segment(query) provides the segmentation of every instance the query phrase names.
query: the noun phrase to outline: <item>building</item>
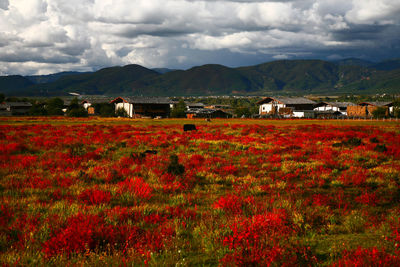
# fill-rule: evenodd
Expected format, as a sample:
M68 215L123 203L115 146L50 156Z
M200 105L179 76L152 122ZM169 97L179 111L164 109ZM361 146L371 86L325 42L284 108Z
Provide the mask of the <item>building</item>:
M314 108L315 102L309 99L302 97L267 97L256 103L259 105L259 115L281 116L283 117L300 116L305 113L298 113L301 111L311 111L312 112ZM296 110L296 114L292 113ZM305 112L308 114L311 112Z
M1 104L0 105L0 116L13 116L24 115L28 115L30 110L32 106L32 104L28 102L5 102Z
M358 104L361 106L365 106L370 110L371 114L373 110L377 108L375 107L386 107L388 110L389 114L393 114L393 102L386 102L377 101L373 102L363 102ZM374 107L376 108L373 108Z
M225 111L218 109L202 108L198 108L200 109L190 110L186 112L187 116L187 118L191 119L196 118L231 118L234 116L233 115Z
M212 104L214 105L205 106L204 108L210 109L214 109L227 110L231 109L231 106L230 105L216 104Z
M388 116L388 115L393 113L393 102L362 102L355 106L348 107L348 110L347 115L351 117L372 117L373 111L380 107L387 109L386 115Z
M125 110L129 117L167 117L170 115L171 107L173 106L173 102L169 98L163 97L118 97L111 101L111 103L115 104L115 110L121 109Z
M336 112L340 112L338 113L336 113L337 115L341 114L343 115L347 115L347 108L350 106L355 106L357 105L351 102L320 102L315 105L314 110L318 112L318 113L323 112L320 114L331 114L329 113L335 114L335 113Z
M293 110L292 114L288 117L297 118L307 118L312 119L310 118L315 118L316 114L315 111L311 110L301 110L299 111Z
M86 98L81 101L81 105L87 110L89 115L95 115L97 111L96 111L94 106L95 104L110 103L111 99L108 97L104 97L98 96L100 97L90 97Z
M205 105L202 103L186 103L186 109L190 111L190 110L194 110L201 109L205 108Z

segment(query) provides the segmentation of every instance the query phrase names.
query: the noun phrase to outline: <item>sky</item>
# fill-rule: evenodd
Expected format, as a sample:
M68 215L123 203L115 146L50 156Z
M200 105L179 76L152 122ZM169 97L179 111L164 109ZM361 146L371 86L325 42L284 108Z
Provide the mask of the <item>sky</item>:
M273 1L245 0L69 0L0 0L0 75L39 75L67 71L94 71L105 67L137 64L150 68L163 67L175 69L184 69L205 64L220 64L232 67L253 65L275 60L288 59L311 59L334 60L352 57L379 62L388 58L400 58L400 0L280 0Z

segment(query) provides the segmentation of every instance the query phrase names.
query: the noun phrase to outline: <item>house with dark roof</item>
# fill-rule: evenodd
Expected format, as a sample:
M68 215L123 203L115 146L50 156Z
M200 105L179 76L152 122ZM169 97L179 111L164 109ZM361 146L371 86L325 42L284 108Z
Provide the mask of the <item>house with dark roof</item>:
M193 110L202 109L206 106L202 103L186 103L186 109L189 110Z
M349 106L353 106L357 105L351 102L319 102L314 106L314 110L321 114L328 114L347 115L347 109Z
M186 112L187 118L193 119L194 118L232 118L233 116L231 113L224 111L220 109L200 108L196 109L189 110Z
M5 102L1 104L0 105L0 116L23 115L28 115L30 110L32 106L32 104L28 102Z
M133 118L142 117L169 117L171 109L173 105L173 101L166 97L118 97L111 101L111 103L115 104L115 110L121 109L125 110L129 117Z
M301 113L301 111L313 111L314 105L317 103L307 98L301 97L267 97L256 103L259 105L259 115L264 115L279 116L290 117L294 115L299 116L303 116L306 114L310 114L310 112L305 112ZM292 113L296 110L296 114ZM308 115L306 116L312 116Z

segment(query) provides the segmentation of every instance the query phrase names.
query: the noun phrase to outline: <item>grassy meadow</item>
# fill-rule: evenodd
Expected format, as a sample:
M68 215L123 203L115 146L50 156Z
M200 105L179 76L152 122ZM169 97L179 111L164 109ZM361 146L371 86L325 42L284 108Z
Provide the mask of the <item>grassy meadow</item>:
M62 266L66 265L99 266L352 266L400 266L400 121L350 120L290 120L216 119L211 121L180 119L140 120L95 118L75 119L63 117L2 117L0 124L0 263L7 266L19 265ZM189 123L196 124L197 131L184 132L182 125Z

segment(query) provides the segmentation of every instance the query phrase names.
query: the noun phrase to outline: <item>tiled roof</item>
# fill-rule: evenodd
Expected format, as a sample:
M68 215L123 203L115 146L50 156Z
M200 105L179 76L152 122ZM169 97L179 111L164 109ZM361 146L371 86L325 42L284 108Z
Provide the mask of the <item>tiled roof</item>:
M11 107L31 107L32 105L31 103L27 102L5 102L4 104Z
M351 102L322 102L317 104L324 104L324 103L329 105L332 106L341 108L345 108L349 106L353 106L357 105Z
M172 104L173 102L173 101L166 97L119 97L111 101L114 102L118 99L122 99L124 101L128 103L137 104Z
M186 113L195 114L213 114L215 112L222 112L227 114L231 114L229 112L223 111L219 109L200 108L198 108L200 109L192 110Z
M309 99L302 97L268 97L258 102L258 104L268 103L274 101L276 101L287 105L300 104L315 104L317 103Z
M79 100L82 103L87 102L92 104L103 103L108 103L115 98L107 97L85 97L87 98L83 98Z
M186 106L197 107L203 107L206 106L202 103L186 103Z
M358 105L365 105L380 106L390 106L394 103L392 102L385 102L379 101L376 101L372 102L363 102Z

